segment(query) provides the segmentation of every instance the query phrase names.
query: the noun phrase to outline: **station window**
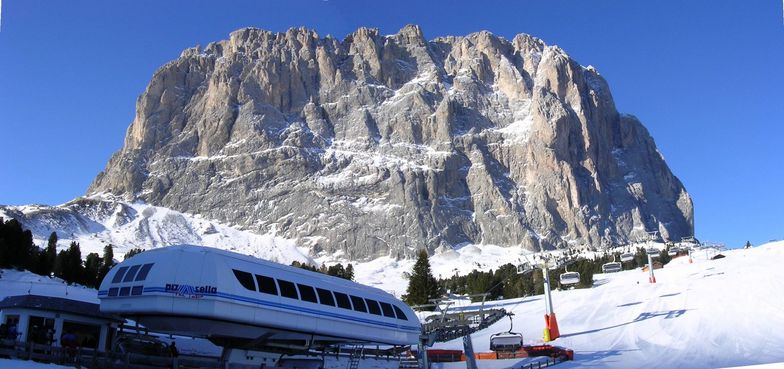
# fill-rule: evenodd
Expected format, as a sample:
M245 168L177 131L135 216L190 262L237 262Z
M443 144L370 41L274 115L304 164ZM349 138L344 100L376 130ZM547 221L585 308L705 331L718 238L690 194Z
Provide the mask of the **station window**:
M119 292L119 296L129 296L130 292L130 287L122 287Z
M278 295L277 287L274 278L259 275L255 275L258 286L260 292L273 295Z
M332 306L335 306L335 302L333 297L331 291L319 288L316 288L319 299L321 304Z
M298 289L302 300L314 303L318 303L318 302L314 288L310 286L301 284L297 284Z
M252 274L247 272L241 271L234 269L232 269L236 278L241 285L247 290L256 291L256 288L253 276Z
M150 264L144 264L141 268L136 276L135 281L144 281L146 278L153 265L153 263L148 263Z
M130 268L127 272L123 280L123 282L132 282L135 277L141 265L134 265L130 267Z
M408 319L401 309L397 306L393 305L393 307L398 319L404 320L408 320Z
M133 286L131 290L131 295L134 296L142 295L143 290L143 286Z
M369 313L376 315L382 315L382 313L378 302L374 300L370 299L364 299L366 300Z
M361 312L367 312L367 309L364 300L361 298L356 296L350 295L350 298L352 302L354 309L355 310Z
M278 279L277 280L280 291L281 296L294 299L299 299L294 283L287 281Z
M349 299L348 295L343 293L338 292L334 292L336 302L338 307L351 310L352 308Z
M121 282L128 268L127 266L124 266L119 268L117 272L113 275L112 283L116 283Z
M389 303L381 302L380 303L382 310L384 316L388 317L395 318L395 315L392 307Z
M109 289L108 294L109 297L114 297L118 296L119 290L119 288L115 287Z

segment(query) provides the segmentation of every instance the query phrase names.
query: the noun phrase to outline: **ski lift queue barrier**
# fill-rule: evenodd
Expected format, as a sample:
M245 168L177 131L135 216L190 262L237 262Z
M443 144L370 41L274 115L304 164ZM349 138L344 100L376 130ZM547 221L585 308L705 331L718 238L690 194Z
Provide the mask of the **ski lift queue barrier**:
M488 360L511 359L531 357L548 357L554 359L554 364L566 361L574 360L574 354L573 350L557 346L545 345L536 345L532 346L524 346L517 351L505 352L485 352L475 353L474 356L477 360ZM429 362L453 362L466 361L466 357L462 350L458 350L431 349L426 351Z

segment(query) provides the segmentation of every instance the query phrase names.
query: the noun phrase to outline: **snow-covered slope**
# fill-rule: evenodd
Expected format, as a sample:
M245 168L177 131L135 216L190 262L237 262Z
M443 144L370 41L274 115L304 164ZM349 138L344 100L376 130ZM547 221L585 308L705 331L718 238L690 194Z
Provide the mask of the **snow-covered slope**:
M176 244L189 244L211 246L290 265L291 261L312 262L305 250L296 246L294 242L271 234L261 235L242 230L194 215L182 213L165 208L139 203L128 203L108 194L89 197L82 197L58 206L0 206L0 217L18 219L24 228L32 231L36 244L43 247L51 232L56 232L60 240L58 244L59 248L66 248L72 240L79 242L83 257L92 251L101 254L104 246L110 244L115 245L114 256L121 259L126 252L133 248L147 249Z
M69 285L61 279L52 277L41 276L27 271L19 271L12 269L0 269L0 301L8 296L23 295L29 294L36 295L67 298L92 303L98 303L97 290L79 285Z
M657 284L648 283L647 274L635 269L609 275L596 275L594 288L553 292L554 307L562 336L552 343L574 349L576 361L558 367L567 368L709 368L784 362L784 279L781 274L781 266L784 261L784 240L745 250L732 250L723 252L726 258L709 261L702 252L696 252L693 265L685 257L677 258L656 273ZM542 343L544 303L542 295L496 302L514 313L514 330L523 333L527 344ZM488 351L490 334L510 329L508 320L503 320L471 337L476 351ZM439 348L462 349L462 342L456 340L435 346Z
M131 248L148 249L177 244L190 244L214 247L286 264L296 261L318 264L354 263L356 281L383 289L399 297L404 293L408 283L404 275L412 270L414 260L397 258L391 255L360 263L349 260L344 252L329 253L324 250L312 256L306 248L297 247L295 241L283 238L273 234L260 235L198 216L179 212L138 202L130 203L113 196L104 194L90 197L82 197L58 206L0 206L0 217L17 219L25 229L31 230L36 244L43 248L50 233L55 231L60 239L58 244L61 249L67 248L71 241L79 241L83 258L90 252L102 253L103 247L108 244L115 245L114 256L119 259ZM517 263L529 252L520 247L503 247L492 245L475 245L467 244L456 248L438 247L431 259L433 274L437 277L446 277L456 274L468 274L472 269L485 270L494 269L506 263Z
M533 260L534 254L520 247L502 247L494 245L466 245L455 249L447 248L438 248L435 254L429 257L432 274L437 278L447 278L456 274L465 275L473 270L488 271L510 263L517 266L522 262L529 262ZM409 259L397 260L391 257L381 257L367 262L354 264L356 280L367 285L371 285L391 293L399 297L406 292L408 281L406 275L412 271L415 260ZM345 262L341 254L334 256L320 256L315 259L319 264L323 262L328 265L339 262ZM654 243L650 245L634 244L615 250L625 252L633 251L638 247L665 248L664 243ZM590 258L602 255L601 251L578 250L581 257ZM547 253L556 258L563 256L564 250L556 250Z
M677 258L656 273L657 284L648 284L647 273L633 270L607 275L596 275L594 288L553 292L553 300L562 336L552 343L575 350L575 361L558 366L564 368L709 368L784 362L784 280L779 272L784 256L784 240L745 250L724 251L725 259L708 260L709 253L697 252L691 265L685 257ZM12 270L3 270L0 279L0 296L30 293L57 296L62 296L67 292L69 297L97 303L95 290L74 286L66 286L60 280ZM544 298L540 295L518 299L490 302L486 306L498 305L514 313L514 331L523 332L527 344L542 343ZM407 268L406 263L379 259L370 263L358 264L358 279L367 278L377 284ZM476 351L488 351L490 334L509 330L508 320L502 320L489 328L474 334L472 340ZM458 250L459 260L485 261L507 256L493 247L480 248L481 253L470 259L471 248ZM433 258L435 272L447 267L447 258L438 255ZM456 341L437 344L436 348L462 349L462 342ZM479 369L504 367L499 362L479 361ZM463 368L464 364L437 364L435 368ZM400 289L401 285L383 284Z

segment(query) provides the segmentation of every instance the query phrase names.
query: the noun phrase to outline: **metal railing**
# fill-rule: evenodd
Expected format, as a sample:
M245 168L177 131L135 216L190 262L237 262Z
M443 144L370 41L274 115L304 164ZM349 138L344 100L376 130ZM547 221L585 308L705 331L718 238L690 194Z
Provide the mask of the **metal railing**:
M5 339L0 341L0 357L7 357L25 360L33 360L63 365L74 366L78 368L146 369L157 368L177 368L181 367L196 368L220 368L225 367L219 358L190 355L181 355L177 358L129 353L119 353L99 351L91 348L67 348Z

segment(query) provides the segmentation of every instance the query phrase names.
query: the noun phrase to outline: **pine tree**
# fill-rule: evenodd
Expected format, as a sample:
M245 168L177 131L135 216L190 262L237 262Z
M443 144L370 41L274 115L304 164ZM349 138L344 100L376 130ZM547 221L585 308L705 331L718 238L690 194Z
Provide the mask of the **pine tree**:
M82 282L84 274L84 269L82 263L80 247L78 243L74 241L70 245L68 249L59 252L56 259L54 272L56 276L70 283Z
M345 270L344 278L352 281L354 280L354 270L353 265L349 263Z
M44 252L44 268L43 274L50 275L54 270L57 254L57 247L58 237L56 232L52 232L49 237L47 242L47 246Z
M659 261L663 264L661 265L665 265L670 262L671 258L672 260L671 255L670 257L667 249L663 249L662 251L661 249L659 256Z
M139 248L134 248L130 250L124 255L123 261L124 260L126 260L144 251L143 249Z
M103 261L100 255L96 253L89 253L86 258L84 265L84 269L83 284L90 287L97 287L102 279L103 278L99 279L100 272L102 268Z
M108 273L109 271L114 265L113 246L109 244L104 247L103 252L103 256L101 262L101 267L99 270L98 275L96 281L96 286L100 285L103 279Z
M24 230L16 219L12 219L6 222L0 222L0 267L15 267L21 269L31 269L37 261L37 249L33 243L32 233L28 230Z
M340 263L336 264L327 268L327 274L333 276L343 278L345 277L345 270L344 266Z
M436 280L432 274L429 262L427 251L423 249L419 253L413 268L404 300L408 305L419 305L428 304L430 300L439 297L440 293L440 289Z

